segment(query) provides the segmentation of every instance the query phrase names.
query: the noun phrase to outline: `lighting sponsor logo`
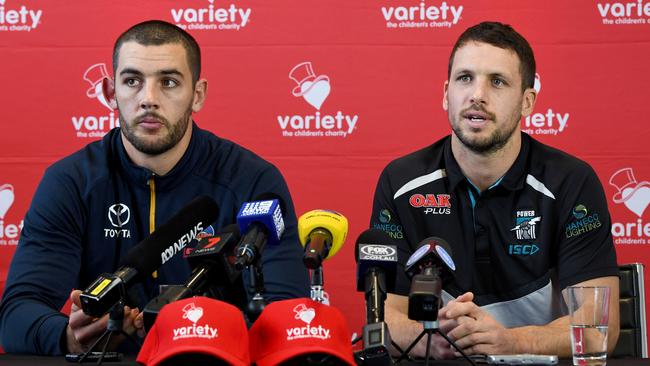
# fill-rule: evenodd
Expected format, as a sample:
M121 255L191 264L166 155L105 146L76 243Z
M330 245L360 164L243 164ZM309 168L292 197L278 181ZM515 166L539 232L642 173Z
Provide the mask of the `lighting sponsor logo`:
M298 339L309 339L307 338L325 340L331 338L331 333L330 329L326 328L321 325L315 326L311 324L316 316L315 308L309 308L304 304L300 304L293 308L294 315L294 319L298 319L304 322L307 325L300 327L295 327L286 329L287 337L286 339L290 341Z
M598 2L596 5L598 11L602 19L602 25L625 25L648 24L650 23L650 2L646 1L638 0L637 1L621 2Z
M449 4L444 1L440 3L431 4L423 0L418 5L408 6L385 6L381 7L381 13L386 23L386 28L391 29L435 28L450 28L456 25L461 19L464 7L460 5Z
M182 318L191 321L193 325L180 327L173 329L173 340L192 338L213 339L218 337L218 329L206 323L203 325L197 325L197 323L202 317L204 313L203 308L197 306L193 303L189 303L182 309L183 313Z
M277 121L284 137L340 137L344 138L356 131L359 115L349 115L340 110L334 113L320 112L332 89L330 78L323 74L317 76L311 62L302 62L293 67L289 73L289 77L295 84L292 90L292 95L297 98L301 98L317 111L313 113L304 115L298 114L277 115Z
M83 74L83 80L89 83L89 87L86 91L86 96L91 99L95 99L108 110L108 114L103 114L83 116L72 116L71 121L75 131L77 138L101 138L111 129L120 125L119 120L107 97L102 90L102 81L105 79L111 79L108 73L107 68L105 63L97 63L90 66Z
M107 216L112 228L104 228L105 238L131 238L131 233L129 229L122 228L130 221L130 208L125 204L121 203L117 203L110 206L107 211Z
M391 238L396 239L403 239L403 226L395 223L391 223L392 216L390 210L386 209L382 209L379 213L378 217L379 223L373 221L373 228L379 229L387 233Z
M10 184L0 184L0 246L6 246L8 245L13 246L17 245L19 236L24 224L24 220L21 220L18 225L5 223L5 218L9 210L12 206L15 200L14 187Z
M450 194L413 194L409 200L410 205L415 208L421 208L426 215L431 214L435 215L444 214L451 214L451 209Z
M203 231L203 222L198 222L195 227L188 232L184 234L180 238L167 248L161 253L161 265L165 263L173 257L177 253L182 251L191 241L195 239L200 232Z
M215 6L215 0L208 0L203 8L172 8L170 11L173 22L179 27L185 30L231 30L238 31L243 29L249 24L252 8L241 8L232 3L228 5L219 5L219 1Z
M615 244L650 244L650 223L644 223L643 216L650 202L650 182L646 181L638 182L635 176L632 168L628 167L617 171L610 176L609 184L617 190L612 197L613 202L619 205L621 204L637 217L636 221L622 221L612 223L612 233Z
M41 22L42 10L38 10L28 9L24 4L19 7L9 7L8 0L0 0L0 32L4 31L7 32L29 32L36 29Z
M555 111L551 108L549 108L544 112L534 113L524 118L523 121L522 131L530 135L557 135L563 132L567 128L570 115L569 113L563 113ZM539 74L535 74L535 79L534 88L539 95L541 88L541 79Z
M536 216L534 210L520 210L516 212L515 225L510 231L515 231L517 240L532 240L536 239L536 228L537 224L541 221L541 216Z
M576 237L601 227L602 225L598 213L592 213L591 215L585 205L579 203L572 211L573 217L576 219L565 226L565 234L566 238Z

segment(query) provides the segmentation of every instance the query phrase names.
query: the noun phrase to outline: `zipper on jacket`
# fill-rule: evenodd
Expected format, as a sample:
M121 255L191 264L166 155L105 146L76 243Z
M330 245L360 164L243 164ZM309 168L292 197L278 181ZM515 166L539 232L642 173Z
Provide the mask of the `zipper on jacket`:
M155 185L154 174L149 178L148 184L150 188L150 199L149 222L149 235L155 230L155 214L156 204ZM157 270L152 273L152 277L155 279L158 277Z

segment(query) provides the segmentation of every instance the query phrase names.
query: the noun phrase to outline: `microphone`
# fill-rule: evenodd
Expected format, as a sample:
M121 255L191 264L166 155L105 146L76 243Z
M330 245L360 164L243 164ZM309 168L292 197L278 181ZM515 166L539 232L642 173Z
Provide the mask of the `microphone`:
M385 244L390 243L390 239L384 231L377 229L368 229L361 234L357 240L356 245L355 258L357 262L357 291L364 291L366 302L366 324L363 328L363 337L364 345L360 357L366 365L388 365L392 364L388 348L391 342L387 324L384 321L384 303L387 292L394 291L397 265L397 246Z
M421 241L418 248L407 261L405 270L407 275L411 280L411 287L409 292L408 311L409 319L434 323L430 326L437 327L438 310L442 305L442 283L454 278L456 268L451 255L451 247L446 241L438 237L430 237Z
M338 212L326 210L312 210L302 215L298 220L298 232L300 241L304 248L303 262L308 269L315 269L321 266L324 260L333 256L339 251L346 239L348 228L348 220Z
M114 274L102 273L80 296L82 308L85 314L96 317L100 317L107 312L116 304L125 297L127 289L134 284L143 280L185 247L189 243L207 226L216 220L218 213L218 207L214 200L206 196L202 196L193 200L169 220L128 251L121 261L119 269Z
M171 286L158 296L151 300L145 307L143 311L143 317L145 329L151 329L160 311L164 305L193 296L198 296L208 291L209 286L227 286L235 282L239 278L240 274L229 261L234 249L240 238L239 228L235 223L225 227L222 233L202 237L195 248L186 248L184 255L193 270L190 276L183 285Z
M266 244L275 245L279 244L281 236L285 228L281 206L282 205L281 198L274 194L268 193L260 196L256 201L244 203L241 208L237 216L237 220L240 230L243 234L242 238L237 248L235 266L239 271L259 260Z

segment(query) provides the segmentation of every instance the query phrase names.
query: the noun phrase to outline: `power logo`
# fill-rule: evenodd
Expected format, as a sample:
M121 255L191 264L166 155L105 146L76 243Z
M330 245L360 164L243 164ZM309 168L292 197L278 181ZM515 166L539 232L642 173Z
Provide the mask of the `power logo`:
M523 121L522 131L531 135L558 135L564 131L567 128L570 115L566 113L555 112L552 108L548 108L546 112L538 113L534 113L526 117ZM535 74L535 79L534 88L539 96L541 89L541 78L539 74Z
M313 114L301 115L277 115L277 121L284 137L346 137L355 131L359 115L346 115L340 110L335 114L321 114L321 108L330 94L332 88L329 76L321 74L317 76L311 62L302 62L293 67L289 73L289 77L295 84L292 90L292 95L303 100L317 111Z
M411 6L385 6L381 8L381 12L386 22L386 27L390 29L419 28L450 28L458 23L461 18L464 7L461 5L449 5L444 1L438 5L432 5L428 4L424 1L420 1L419 5Z
M11 245L17 245L19 236L24 224L23 219L18 225L12 224L5 224L5 218L15 199L14 188L11 184L2 184L0 187L0 246Z
M0 0L0 31L6 31L13 32L18 31L29 32L37 28L40 23L40 20L43 13L42 10L36 10L28 9L24 4L17 9L6 6L7 0Z
M83 79L88 83L89 87L86 91L86 96L91 99L95 99L110 112L106 115L73 116L71 120L76 133L76 138L101 138L111 129L120 126L119 118L117 118L109 100L102 90L102 80L111 78L108 73L107 68L105 63L97 63L90 66L83 74Z
M609 180L609 184L617 190L612 197L612 201L616 204L621 204L637 217L636 221L620 222L613 221L611 229L615 244L650 244L650 223L643 223L643 216L647 208L650 204L650 182L646 181L638 182L635 176L632 168L627 167L619 170L612 174Z
M183 8L171 9L171 15L174 23L181 28L187 30L234 30L238 31L247 26L252 12L252 8L238 8L235 4L231 4L227 7L223 7L215 6L214 0L209 0L206 8Z
M625 2L600 2L596 4L599 13L602 19L602 25L623 25L646 24L650 23L650 2L639 0L635 1Z

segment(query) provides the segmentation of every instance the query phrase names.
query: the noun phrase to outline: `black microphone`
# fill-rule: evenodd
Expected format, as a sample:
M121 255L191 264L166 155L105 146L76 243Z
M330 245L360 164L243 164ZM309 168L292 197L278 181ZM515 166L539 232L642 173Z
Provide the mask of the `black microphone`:
M107 312L116 304L125 297L127 289L134 284L143 280L179 252L210 224L215 221L218 215L218 207L214 200L206 196L202 196L193 200L169 220L153 232L146 238L128 251L121 261L119 269L114 274L102 273L80 296L82 308L85 314L96 317L100 317Z
M150 301L143 310L143 317L145 329L149 330L153 326L158 314L164 305L193 296L198 296L207 291L210 286L228 286L240 278L240 273L229 260L233 255L233 251L240 238L239 228L235 223L225 227L221 233L200 238L196 248L186 248L185 255L193 271L183 285L170 286L162 293ZM226 299L216 297L224 302Z
M389 353L390 337L388 327L384 320L384 303L387 292L394 291L397 265L397 246L386 244L391 242L389 236L384 231L377 229L368 229L361 234L357 240L356 245L355 258L357 262L357 291L364 291L366 302L366 324L363 328L363 349L358 356L364 365L375 366L391 365L392 361Z
M442 304L442 284L454 278L456 268L451 255L451 247L446 241L438 237L430 237L421 241L418 248L407 261L405 271L411 281L411 287L409 292L408 311L409 319L421 321L437 322L438 311Z

